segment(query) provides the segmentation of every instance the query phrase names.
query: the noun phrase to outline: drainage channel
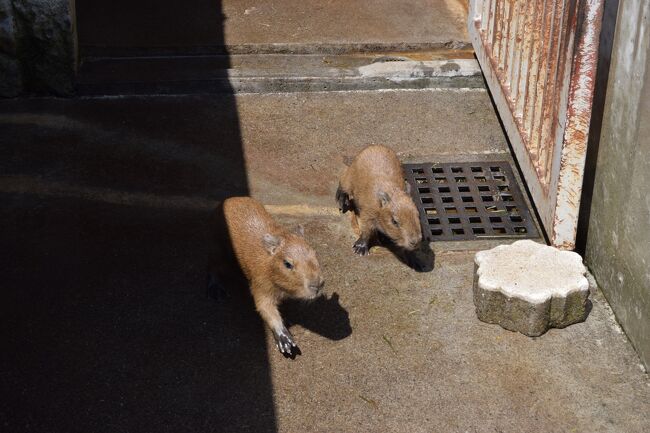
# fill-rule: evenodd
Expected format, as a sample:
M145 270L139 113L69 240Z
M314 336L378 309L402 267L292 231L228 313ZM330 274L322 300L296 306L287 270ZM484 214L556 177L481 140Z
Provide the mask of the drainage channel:
M411 194L418 208L424 236L429 241L452 241L475 240L487 238L535 238L539 237L531 212L524 199L508 161L482 161L481 162L404 164L404 170L407 182L411 185Z

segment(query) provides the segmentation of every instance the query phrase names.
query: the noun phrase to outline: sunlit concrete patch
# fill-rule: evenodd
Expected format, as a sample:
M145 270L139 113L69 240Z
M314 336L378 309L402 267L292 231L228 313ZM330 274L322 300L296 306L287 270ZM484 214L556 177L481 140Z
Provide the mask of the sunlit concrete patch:
M609 431L641 432L650 425L641 412L650 409L648 378L638 369L638 358L624 336L619 331L602 295L596 290L592 296L593 308L587 321L559 330L551 330L540 337L532 338L478 321L472 299L473 252L437 250L435 270L420 274L404 265L385 249L379 249L368 257L355 257L350 247L355 238L346 219L305 218L301 216L277 215L278 222L288 227L303 222L307 240L315 248L324 271L328 299L334 298L346 313L301 309L299 319L304 319L311 310L312 323L292 325L291 331L301 343L302 355L293 361L285 360L272 346L272 336L267 336L279 432L310 431L358 432L360 427L366 432L432 432ZM347 328L348 320L352 333L338 339L334 330Z
M475 60L467 59L440 60L424 61L415 61L397 58L372 63L358 68L359 74L363 77L379 77L398 82L416 79L436 77L462 77L481 76L481 71L479 65Z
M402 162L429 161L459 161L465 155L471 154L470 160L476 160L476 153L489 157L498 153L500 160L509 150L485 89L428 89L424 90L399 90L241 95L237 99L251 194L265 203L284 204L334 205L334 195L338 178L347 161L369 144L382 144L394 148Z
M262 44L299 42L316 44L343 43L409 42L462 43L468 41L462 2L458 0L404 0L399 2L384 0L375 0L371 2L355 0L332 0L325 2L307 2L299 0L254 0L243 3L239 1L223 0L222 5L224 14L227 18L225 22L225 39L228 44Z

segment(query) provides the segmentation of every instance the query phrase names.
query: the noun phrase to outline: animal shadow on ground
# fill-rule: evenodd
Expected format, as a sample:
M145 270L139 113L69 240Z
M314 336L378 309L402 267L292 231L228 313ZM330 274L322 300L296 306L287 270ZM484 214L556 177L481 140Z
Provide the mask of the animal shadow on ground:
M289 299L282 304L280 309L287 326L299 325L321 336L331 340L341 340L352 334L348 311L340 304L340 299L338 293L334 292L328 299L325 294L311 301L306 301Z
M280 306L280 311L287 328L299 325L312 332L331 340L341 340L351 335L352 331L348 312L340 303L340 296L335 292L329 298L325 295L320 296L314 300L308 301L297 299L286 299ZM224 283L223 288L208 290L208 296L216 302L217 314L223 317L229 317L237 323L236 318L230 316L235 315L240 318L245 316L251 321L262 324L262 320L256 312L254 303L247 284L244 279L237 277L232 277ZM290 358L302 354L299 346Z
M433 270L435 265L435 255L433 251L430 247L427 241L423 240L414 251L408 251L398 246L388 237L381 233L377 233L371 241L370 246L381 246L386 248L392 253L403 263L417 272L429 272Z

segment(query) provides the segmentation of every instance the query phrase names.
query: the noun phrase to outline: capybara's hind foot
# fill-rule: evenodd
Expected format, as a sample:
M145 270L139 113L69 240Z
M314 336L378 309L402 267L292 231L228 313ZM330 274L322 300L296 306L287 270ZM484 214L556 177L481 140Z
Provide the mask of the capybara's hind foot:
M353 248L354 252L359 255L364 256L368 255L369 253L369 244L368 240L367 240L360 238L354 243Z
M346 213L347 211L352 209L352 207L350 201L349 195L341 189L340 185L337 189L336 194L336 200L338 204L339 208L342 213Z

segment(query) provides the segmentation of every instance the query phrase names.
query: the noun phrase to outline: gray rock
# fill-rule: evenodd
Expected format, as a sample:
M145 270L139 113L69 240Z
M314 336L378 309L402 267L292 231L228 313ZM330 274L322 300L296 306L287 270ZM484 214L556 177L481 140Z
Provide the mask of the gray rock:
M12 15L12 8L11 1L9 0L0 0L0 20L2 20Z
M72 16L73 10L69 0L13 0L14 19L17 28L18 58L22 66L24 86L31 91L53 93L61 95L68 95L74 92L74 82L76 55L74 31Z
M16 41L15 37L16 29L13 16L13 9L9 0L0 0L0 52L6 54L14 56L16 53Z

